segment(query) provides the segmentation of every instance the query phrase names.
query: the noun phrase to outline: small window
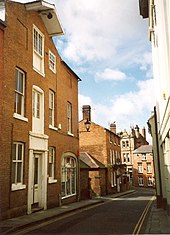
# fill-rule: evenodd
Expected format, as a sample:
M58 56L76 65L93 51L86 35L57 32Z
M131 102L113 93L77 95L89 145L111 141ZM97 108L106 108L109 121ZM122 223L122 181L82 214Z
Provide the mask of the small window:
M50 90L49 93L49 124L53 126L54 126L54 92Z
M125 148L125 141L122 141L122 148Z
M153 186L153 178L152 177L148 177L148 186Z
M67 102L67 127L68 133L72 133L72 104L69 102Z
M143 170L142 163L138 163L138 173L143 173Z
M55 74L56 72L56 57L49 49L49 67Z
M142 161L146 161L147 160L146 155L147 154L142 154Z
M14 111L16 113L22 116L24 116L25 112L25 83L25 73L19 69L16 69L16 81L15 94Z
M54 180L55 176L54 177L55 171L54 169L55 165L55 148L53 147L49 147L49 181L52 182Z
M19 142L14 142L12 148L12 189L20 189L20 186L23 185L23 166L24 150L24 144Z
M138 180L139 186L143 186L144 185L143 178L144 177L138 177Z
M152 173L151 164L152 163L147 163L147 173Z

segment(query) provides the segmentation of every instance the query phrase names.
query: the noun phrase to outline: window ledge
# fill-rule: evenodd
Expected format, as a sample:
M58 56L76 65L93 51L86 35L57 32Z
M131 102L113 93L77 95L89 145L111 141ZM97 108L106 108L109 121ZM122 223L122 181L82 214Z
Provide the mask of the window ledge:
M49 125L49 128L53 130L58 131L58 128L51 125Z
M41 76L45 77L45 73L44 73L40 71L35 67L33 66L34 71L35 71L41 75Z
M15 114L14 112L13 117L22 121L28 122L28 118L25 117L16 113Z
M61 199L63 199L71 197L76 195L76 193L68 195L65 196L62 196Z
M49 178L48 183L52 184L50 183L56 183L57 181L57 179L51 178Z
M68 135L73 137L75 135L73 133L69 132L68 131Z
M20 184L12 184L12 189L11 187L12 191L21 190L26 188L26 185Z

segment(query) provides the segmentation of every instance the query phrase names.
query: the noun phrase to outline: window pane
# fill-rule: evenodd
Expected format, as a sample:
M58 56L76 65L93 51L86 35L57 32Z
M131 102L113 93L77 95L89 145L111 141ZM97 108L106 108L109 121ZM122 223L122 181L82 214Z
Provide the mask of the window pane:
M12 164L12 183L15 183L15 179L16 169L16 163L14 161Z
M18 144L18 160L22 160L22 145L20 144Z
M19 162L17 164L17 183L21 183L22 182L21 178L21 174L22 170L21 172L22 168L22 164L23 163Z
M16 160L16 144L13 144L12 151L12 159L15 160Z

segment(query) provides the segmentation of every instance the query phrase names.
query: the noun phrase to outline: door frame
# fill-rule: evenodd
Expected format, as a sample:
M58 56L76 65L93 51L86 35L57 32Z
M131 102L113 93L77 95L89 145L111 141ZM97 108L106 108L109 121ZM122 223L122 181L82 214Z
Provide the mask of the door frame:
M47 208L47 167L48 151L36 151L32 149L30 149L29 152L29 168L28 187L28 198L27 209L27 213L30 214L32 213L33 195L34 177L33 170L34 172L34 162L35 154L40 154L41 162L41 190L39 198L39 207L40 207L44 210L48 209Z

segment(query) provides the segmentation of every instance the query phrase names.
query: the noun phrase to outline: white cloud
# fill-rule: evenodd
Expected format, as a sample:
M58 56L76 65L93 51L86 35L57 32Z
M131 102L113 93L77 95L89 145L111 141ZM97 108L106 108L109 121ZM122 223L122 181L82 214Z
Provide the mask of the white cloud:
M107 128L109 123L116 121L118 130L122 130L127 129L137 124L141 127L148 125L146 123L150 116L152 111L155 104L155 97L153 91L151 93L151 87L155 86L153 85L153 78L145 81L139 81L137 85L138 85L138 92L131 92L117 96L112 99L110 104L104 105L99 103L95 104L91 98L89 97L79 95L81 106L84 104L88 104L91 105L92 111L92 121L93 121ZM81 109L80 114L81 116Z
M122 72L119 70L107 68L105 68L103 72L100 72L96 73L95 80L98 81L103 81L101 80L107 81L105 80L110 81L121 81L126 79L126 74Z
M101 60L112 61L112 65L116 64L126 56L126 61L133 63L134 56L130 58L125 55L131 55L125 51L132 51L136 53L140 53L139 48L144 48L142 36L147 35L144 22L140 18L138 10L138 1L134 0L121 0L117 1L109 0L69 0L63 2L63 0L56 0L56 6L60 16L63 27L64 26L66 34L65 36L68 40L62 52L63 56L70 60L80 63L86 61L99 61Z

